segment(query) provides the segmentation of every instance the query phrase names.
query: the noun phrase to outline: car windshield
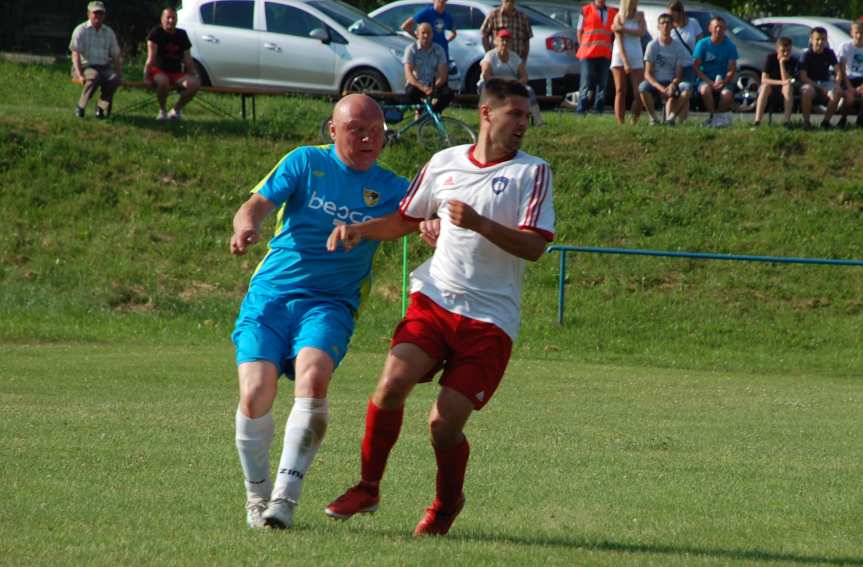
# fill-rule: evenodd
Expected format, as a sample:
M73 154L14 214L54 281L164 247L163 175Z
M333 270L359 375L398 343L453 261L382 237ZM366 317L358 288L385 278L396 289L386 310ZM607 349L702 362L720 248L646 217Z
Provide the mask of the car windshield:
M556 28L566 28L567 26L561 22L554 19L531 7L521 4L518 5L518 9L524 12L528 17L531 26L540 26Z
M849 35L850 37L851 33L851 21L847 22L841 21L843 22L834 22L834 25L845 33Z
M362 12L356 8L342 2L329 0L330 1L317 1L309 2L309 5L321 11L343 26L351 33L362 36L380 36L395 35L396 31L385 25L368 17Z
M770 42L771 38L762 31L751 24L729 13L722 14L727 23L729 32L736 37L744 41Z

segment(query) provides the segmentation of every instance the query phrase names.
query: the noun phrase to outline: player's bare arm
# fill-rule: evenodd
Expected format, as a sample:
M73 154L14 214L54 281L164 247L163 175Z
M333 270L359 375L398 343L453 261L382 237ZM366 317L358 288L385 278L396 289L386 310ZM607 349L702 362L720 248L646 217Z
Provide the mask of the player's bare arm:
M506 252L520 258L532 261L538 260L544 252L546 244L545 238L533 231L526 229L518 229L505 226L479 214L470 206L460 201L450 200L448 204L450 221L456 226L472 230L478 233Z
M327 241L327 250L331 252L336 251L340 242L348 252L363 240L375 240L380 241L396 239L407 234L418 230L419 222L403 217L400 212L395 212L387 216L356 224L342 224L335 227Z
M255 194L243 204L234 216L233 223L234 232L230 242L230 250L233 255L241 255L245 254L247 247L256 244L260 239L260 224L267 215L275 209L275 205L267 199L259 195Z

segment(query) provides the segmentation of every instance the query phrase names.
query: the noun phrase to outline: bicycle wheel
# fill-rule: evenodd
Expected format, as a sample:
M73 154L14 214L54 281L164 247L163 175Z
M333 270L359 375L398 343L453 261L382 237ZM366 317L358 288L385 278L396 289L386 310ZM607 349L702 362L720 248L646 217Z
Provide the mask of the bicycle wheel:
M467 144L472 144L476 142L476 134L467 124L455 118L445 116L440 117L442 127L438 127L433 120L424 120L418 127L417 135L419 144L427 148L436 150L458 145Z
M335 143L330 133L330 125L332 120L331 117L326 117L322 122L320 128L320 138L323 143L328 144Z

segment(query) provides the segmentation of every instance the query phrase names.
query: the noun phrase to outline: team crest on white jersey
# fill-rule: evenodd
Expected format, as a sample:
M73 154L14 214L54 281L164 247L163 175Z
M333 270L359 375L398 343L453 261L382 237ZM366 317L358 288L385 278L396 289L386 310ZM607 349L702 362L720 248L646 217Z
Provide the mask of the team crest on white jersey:
M493 192L497 195L501 194L505 190L508 185L510 180L506 177L500 176L492 179L491 184Z
M380 195L376 190L365 187L363 189L363 195L365 204L370 207L375 206L379 203Z

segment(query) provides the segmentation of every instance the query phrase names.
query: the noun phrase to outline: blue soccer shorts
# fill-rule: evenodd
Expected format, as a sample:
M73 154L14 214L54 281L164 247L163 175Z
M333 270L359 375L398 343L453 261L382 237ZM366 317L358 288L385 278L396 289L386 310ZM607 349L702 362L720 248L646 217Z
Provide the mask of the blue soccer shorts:
M294 379L294 362L300 350L307 347L315 348L327 353L333 361L334 367L338 366L345 354L355 326L355 319L349 306L345 303L305 298L276 298L250 290L244 299L231 338L236 347L236 364L263 360L273 363L279 371L290 379Z

